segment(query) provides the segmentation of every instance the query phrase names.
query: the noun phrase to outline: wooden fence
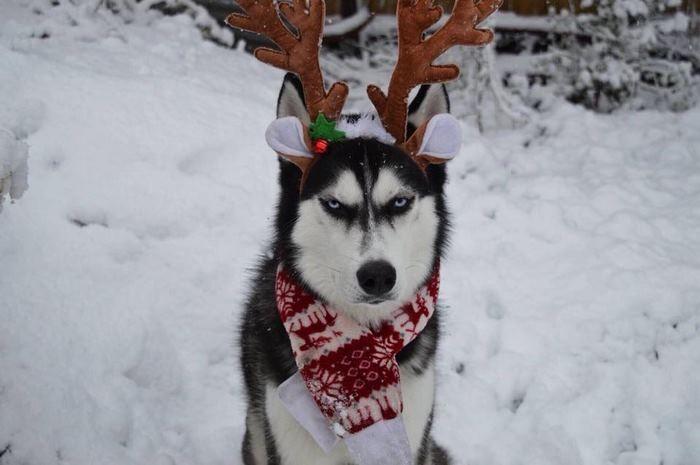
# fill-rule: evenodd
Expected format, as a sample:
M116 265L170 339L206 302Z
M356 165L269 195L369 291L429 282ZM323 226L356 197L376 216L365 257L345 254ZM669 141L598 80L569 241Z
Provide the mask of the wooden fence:
M557 11L564 9L570 10L572 7L577 12L581 11L581 0L504 0L503 11L511 11L523 15L546 15L551 8ZM394 13L396 6L396 0L370 0L370 10L376 13ZM683 0L680 10L689 12L693 10L700 11L700 0ZM341 0L327 0L327 4L329 13L335 14L339 13ZM446 11L450 11L453 0L435 0L435 3L442 5Z

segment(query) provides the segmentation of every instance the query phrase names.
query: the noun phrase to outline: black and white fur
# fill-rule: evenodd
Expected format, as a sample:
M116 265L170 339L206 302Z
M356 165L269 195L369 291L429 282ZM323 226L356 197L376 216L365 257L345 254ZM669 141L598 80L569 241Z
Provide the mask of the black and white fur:
M311 169L300 194L300 169L280 157L279 177L280 191L275 224L275 234L271 250L256 270L240 330L241 361L247 393L246 431L242 449L244 465L348 465L352 463L342 443L327 456L284 408L276 393L277 387L297 370L288 338L276 310L274 286L276 270L280 262L314 294L363 323L372 324L384 317L401 302L407 300L425 282L444 249L449 222L444 197L445 165L431 165L424 174L405 152L390 143L381 142L388 137L374 117L350 115L342 123L349 135L360 132L372 136L351 138L330 144L328 151ZM416 465L448 465L449 457L431 438L435 380L434 360L439 336L439 308L423 332L398 354L404 407L403 416ZM449 112L449 103L444 86L423 86L410 106L409 135L419 125L435 114ZM358 271L369 263L381 263L394 269L394 287L380 295L368 295L359 281ZM299 83L291 74L284 81L278 103L278 117L295 116L305 123L309 123Z

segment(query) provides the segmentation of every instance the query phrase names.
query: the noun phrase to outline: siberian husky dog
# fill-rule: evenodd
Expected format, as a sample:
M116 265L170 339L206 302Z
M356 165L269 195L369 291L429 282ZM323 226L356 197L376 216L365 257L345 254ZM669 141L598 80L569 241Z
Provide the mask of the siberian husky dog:
M340 124L348 139L332 143L328 150L310 170L300 193L300 169L280 157L279 190L273 245L256 270L240 330L241 363L247 392L246 432L243 441L242 452L244 465L348 465L352 462L343 443L326 455L283 406L277 394L277 387L297 371L288 336L281 322L275 303L275 275L280 262L300 282L320 298L363 324L372 325L386 317L426 282L444 250L449 221L444 197L445 165L430 165L425 172L400 148L385 140L378 117L345 114ZM435 382L435 356L439 338L439 312L438 308L427 326L418 337L398 354L404 407L403 416L416 465L445 465L450 463L448 456L431 438ZM449 112L449 101L444 85L423 85L409 106L408 135L434 115ZM308 125L309 119L300 82L289 73L283 83L278 102L277 117L294 116Z

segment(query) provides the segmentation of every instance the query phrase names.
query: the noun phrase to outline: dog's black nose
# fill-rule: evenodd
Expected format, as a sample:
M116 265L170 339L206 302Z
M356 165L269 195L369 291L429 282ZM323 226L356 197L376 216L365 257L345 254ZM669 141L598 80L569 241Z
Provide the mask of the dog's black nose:
M391 264L383 260L378 260L365 263L357 272L357 279L362 289L368 294L374 296L381 296L387 293L393 288L396 281L396 270Z

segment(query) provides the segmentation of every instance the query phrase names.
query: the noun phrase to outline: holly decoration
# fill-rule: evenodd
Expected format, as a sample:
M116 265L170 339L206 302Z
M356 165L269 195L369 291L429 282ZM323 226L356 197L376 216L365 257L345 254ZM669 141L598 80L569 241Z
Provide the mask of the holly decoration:
M314 151L320 154L326 151L330 142L341 140L345 138L345 132L336 129L336 122L328 120L323 113L319 113L316 119L309 127L309 134L314 143Z

